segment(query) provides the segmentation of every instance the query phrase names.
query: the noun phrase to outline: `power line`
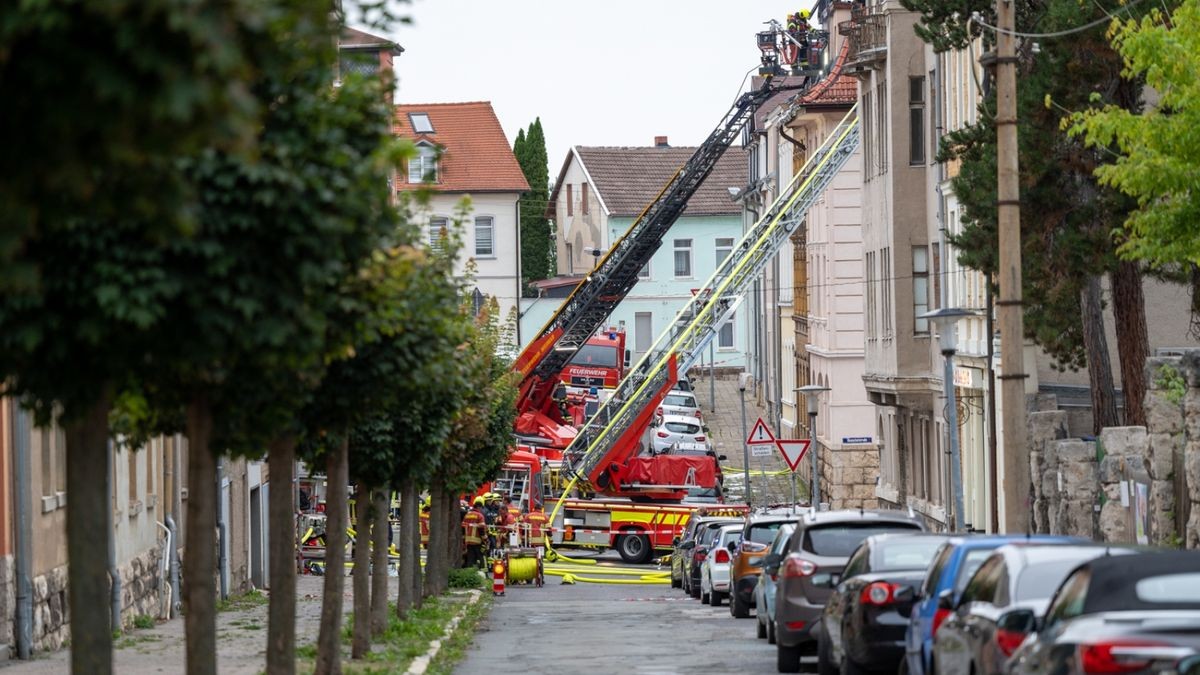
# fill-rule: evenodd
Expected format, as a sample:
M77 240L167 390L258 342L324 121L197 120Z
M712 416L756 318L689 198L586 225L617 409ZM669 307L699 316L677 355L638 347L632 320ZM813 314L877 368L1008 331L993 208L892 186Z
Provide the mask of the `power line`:
M1025 38L1042 39L1063 37L1083 32L1115 20L1115 15L1123 12L1127 12L1143 0L1135 0L1119 8L1111 14L1104 10L1107 16L1084 25L1069 29L1044 33L1029 33L999 28L984 22L980 13L976 11L971 17L971 21L996 33Z

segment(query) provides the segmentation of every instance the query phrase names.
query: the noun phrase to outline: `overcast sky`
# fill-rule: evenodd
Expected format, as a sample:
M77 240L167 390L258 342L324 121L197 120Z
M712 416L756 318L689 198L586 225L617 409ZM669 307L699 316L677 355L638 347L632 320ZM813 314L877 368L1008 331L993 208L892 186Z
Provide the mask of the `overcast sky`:
M783 22L787 13L811 5L812 0L609 0L600 3L573 0L416 0L398 9L411 15L413 24L398 26L388 35L406 50L395 63L399 78L398 102L415 103L490 100L511 142L518 131L540 116L547 139L551 180L555 177L570 145L651 145L655 135L668 135L671 145L696 145L704 139L728 110L747 71L759 63L755 35L769 18Z

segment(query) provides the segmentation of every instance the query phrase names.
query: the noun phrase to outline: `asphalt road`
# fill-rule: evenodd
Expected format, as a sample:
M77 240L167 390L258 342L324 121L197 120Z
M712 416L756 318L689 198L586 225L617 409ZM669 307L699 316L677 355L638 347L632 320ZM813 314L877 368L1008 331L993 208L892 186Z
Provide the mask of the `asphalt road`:
M775 674L775 647L755 637L756 619L733 619L726 604L716 608L704 605L667 585L561 584L557 577L547 577L546 587L509 586L505 597L496 598L490 617L480 624L472 647L455 672L461 675L494 675L499 673L544 673L558 675L577 673L633 673L649 675L712 673ZM608 553L600 559L620 566L620 558Z

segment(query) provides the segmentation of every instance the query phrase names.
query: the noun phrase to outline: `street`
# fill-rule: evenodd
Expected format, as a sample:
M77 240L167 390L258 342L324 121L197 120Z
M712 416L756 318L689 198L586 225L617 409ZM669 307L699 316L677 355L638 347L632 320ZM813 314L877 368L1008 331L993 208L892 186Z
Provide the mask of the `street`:
M505 597L496 599L489 618L480 623L473 645L455 672L461 675L488 675L497 671L556 674L573 672L662 674L673 673L776 673L775 650L764 640L755 639L755 619L732 619L727 605L711 608L666 585L577 584L563 586L556 577L547 577L546 587L518 586L508 588ZM619 557L609 552L600 557L607 564L621 564ZM653 565L644 565L649 572L658 569Z

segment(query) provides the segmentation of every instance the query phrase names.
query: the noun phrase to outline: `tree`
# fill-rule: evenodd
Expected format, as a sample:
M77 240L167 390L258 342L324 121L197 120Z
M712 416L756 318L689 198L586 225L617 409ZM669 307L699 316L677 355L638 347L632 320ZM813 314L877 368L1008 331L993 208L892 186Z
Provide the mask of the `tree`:
M546 215L549 193L548 160L540 117L529 125L528 133L523 129L519 131L514 147L514 154L531 189L519 199L521 248L521 261L523 285L552 276L555 272L554 251L550 236L551 232L549 220Z
M1114 287L1129 291L1117 305L1118 344L1127 403L1127 421L1133 425L1142 421L1139 391L1146 347L1144 309L1140 303L1141 270L1119 264L1110 233L1132 206L1128 199L1098 184L1092 176L1093 169L1107 160L1104 155L1088 150L1062 132L1058 113L1046 107L1046 100L1069 108L1095 96L1132 110L1138 106L1137 84L1121 78L1119 59L1102 40L1099 28L1039 42L1039 51L1027 40L1020 54L1021 84L1018 95L1020 133L1024 306L1026 334L1047 351L1061 369L1090 368L1095 427L1118 425L1099 291L1099 276L1110 274ZM997 263L995 136L992 93L982 103L978 122L943 137L939 160L962 159L961 172L951 181L964 210L962 233L953 240L963 264L992 275ZM1071 29L1102 15L1097 7L1081 9L1073 0L1027 0L1016 5L1020 30L1046 32ZM965 48L970 35L961 10L926 0L906 0L906 6L923 13L916 32L940 50ZM972 9L990 17L989 3L972 0Z
M1115 160L1097 167L1095 173L1103 184L1112 187L1137 200L1137 207L1124 222L1119 253L1129 259L1141 260L1155 267L1200 265L1200 196L1195 193L1195 177L1200 170L1200 144L1195 141L1200 122L1200 82L1195 75L1200 65L1200 1L1184 0L1169 17L1155 8L1142 18L1115 22L1110 30L1112 46L1124 61L1122 75L1132 81L1142 79L1158 96L1157 104L1146 111L1127 109L1095 97L1088 101L1094 106L1070 116L1070 134L1102 152L1115 146L1119 153Z

